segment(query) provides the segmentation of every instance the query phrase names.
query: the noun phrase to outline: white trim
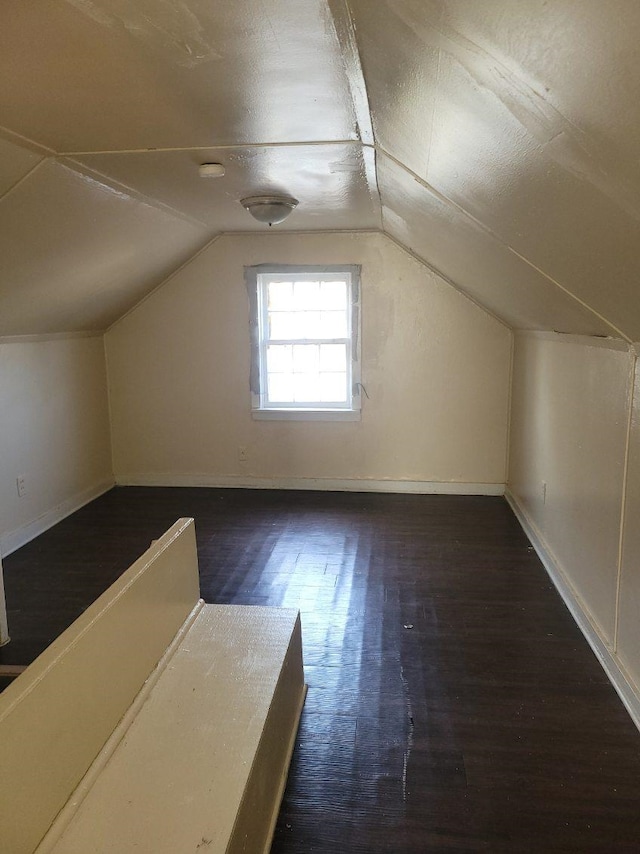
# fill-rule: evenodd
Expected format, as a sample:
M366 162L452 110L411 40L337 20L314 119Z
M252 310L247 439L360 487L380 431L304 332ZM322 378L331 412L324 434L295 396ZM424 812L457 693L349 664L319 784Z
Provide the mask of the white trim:
M297 265L261 264L245 268L245 281L249 294L250 309L251 353L250 385L252 413L278 412L266 419L287 420L286 412L302 412L306 414L300 420L360 420L351 416L340 419L335 417L321 418L318 413L352 412L360 409L361 320L361 265ZM269 400L269 374L267 354L269 346L323 345L336 344L345 348L345 366L343 392L345 396L343 400L286 402ZM269 320L271 312L268 299L269 287L275 281L317 283L318 279L323 283L335 282L346 286L346 303L341 310L346 322L343 336L320 336L312 338L284 337L273 336ZM292 311L297 314L299 310L294 307Z
M35 343L54 341L93 338L103 338L103 331L76 331L74 332L64 332L12 335L0 336L0 345L10 344Z
M116 484L120 486L156 486L267 489L394 493L407 494L441 494L503 496L505 487L503 483L473 483L465 482L357 479L313 478L272 478L235 475L228 476L162 473L155 474L135 473L124 473L116 476Z
M300 421L361 421L361 409L299 409L292 407L279 409L264 409L252 408L252 420Z
M617 656L606 642L579 595L572 586L542 535L515 496L507 487L505 497L534 548L553 583L621 699L636 726L640 731L640 688L636 686Z
M107 480L85 490L71 497L44 513L36 519L18 528L0 535L0 553L2 557L6 557L84 506L109 490L115 485L115 480Z
M534 330L515 329L514 332L517 337L532 338L540 340L546 340L566 344L575 344L618 351L628 351L633 346L628 339L624 340L620 338L600 336L592 336L554 331Z

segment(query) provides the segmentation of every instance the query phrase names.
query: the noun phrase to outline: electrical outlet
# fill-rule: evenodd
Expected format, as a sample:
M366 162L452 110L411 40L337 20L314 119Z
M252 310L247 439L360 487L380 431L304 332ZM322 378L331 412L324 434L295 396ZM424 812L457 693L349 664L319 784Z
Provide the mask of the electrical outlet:
M20 497L24 497L26 493L26 484L25 475L19 475L16 479L16 485L19 498Z
M543 504L546 504L547 488L547 482L542 480L541 485L541 490L542 500Z
M241 462L246 462L248 458L247 446L238 446L238 460Z

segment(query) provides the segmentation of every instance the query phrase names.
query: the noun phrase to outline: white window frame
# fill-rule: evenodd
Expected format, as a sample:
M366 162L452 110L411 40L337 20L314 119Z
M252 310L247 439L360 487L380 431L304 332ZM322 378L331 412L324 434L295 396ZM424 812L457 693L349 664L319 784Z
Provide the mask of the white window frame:
M258 420L306 420L351 421L360 419L361 398L360 353L360 267L356 265L309 266L265 265L244 268L250 303L251 358L251 372L250 377L252 417ZM347 385L351 392L347 401L343 404L312 402L273 405L266 398L267 379L266 354L268 343L302 343L298 340L270 342L263 333L267 326L268 315L265 294L268 281L274 276L281 280L298 281L306 279L310 281L347 281L348 293L348 320L350 336L339 339L303 339L305 343L345 343L347 347Z

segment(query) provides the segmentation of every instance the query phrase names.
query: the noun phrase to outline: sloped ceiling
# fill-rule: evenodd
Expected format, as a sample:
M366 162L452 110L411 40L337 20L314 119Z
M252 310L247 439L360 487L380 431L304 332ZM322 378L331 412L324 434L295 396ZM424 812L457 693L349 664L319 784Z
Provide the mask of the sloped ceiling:
M264 230L239 205L244 196L280 191L295 196L301 204L279 230L381 229L511 326L640 339L640 156L640 56L640 5L634 0L477 0L163 0L5 0L0 9L0 230L0 335L104 329L219 232ZM224 179L199 179L197 165L210 160L226 165Z

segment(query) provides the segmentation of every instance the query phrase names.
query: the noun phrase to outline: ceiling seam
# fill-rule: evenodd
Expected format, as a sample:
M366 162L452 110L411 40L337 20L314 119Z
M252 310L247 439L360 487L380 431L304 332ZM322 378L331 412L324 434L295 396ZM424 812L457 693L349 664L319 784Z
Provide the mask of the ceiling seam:
M298 236L315 235L313 236L332 234L336 235L355 234L385 234L383 230L377 227L356 229L352 228L320 229L296 229L276 230L271 227L269 231L263 230L223 231L219 232L219 236L241 236L245 237L268 236L281 236L294 235Z
M190 224L200 226L206 229L211 228L210 224L189 215L152 196L147 195L136 189L95 169L64 155L59 155L56 159L59 163L77 173L78 171L101 182L106 182L112 189L124 191L126 194L144 204L148 204Z
M24 147L27 146L35 149L44 157L53 156L57 154L57 151L49 147L35 141L16 132L5 126L0 126L0 133L11 138L8 141L16 145Z
M211 238L198 250L167 276L157 285L140 299L111 324L105 328L103 334L106 335L150 298L167 284L177 275L194 261L204 252L213 245L222 237L222 233L217 233Z
M354 139L316 140L278 142L256 142L217 144L204 146L168 147L158 147L130 149L104 150L72 151L59 153L58 156L72 158L84 156L114 155L123 154L146 154L180 152L200 152L258 148L315 147L345 145L359 146L364 144L360 138Z
M445 204L457 210L483 232L505 248L512 254L555 286L585 309L591 314L596 317L623 339L629 342L632 341L628 336L591 306L521 254L495 232L458 204L439 191L383 148L376 143L376 148L393 163L403 170L434 197Z
M0 196L0 203L4 200L24 183L41 167L51 159L47 157L43 157L26 173L20 178L3 193Z
M399 248L406 253L422 266L443 280L449 286L466 299L509 331L512 332L514 328L502 318L467 292L459 285L435 266L419 255L384 229L381 233Z

